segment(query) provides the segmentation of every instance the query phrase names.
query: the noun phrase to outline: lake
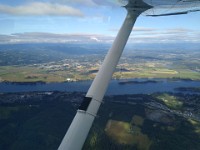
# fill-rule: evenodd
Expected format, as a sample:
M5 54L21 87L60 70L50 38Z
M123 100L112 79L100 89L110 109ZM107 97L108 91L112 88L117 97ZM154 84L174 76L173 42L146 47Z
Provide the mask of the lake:
M152 82L148 82L149 80L147 79L121 79L119 80L111 80L107 91L106 95L112 95L133 94L149 94L157 92L176 92L178 91L174 90L175 88L182 87L200 87L200 81L177 80L159 79L151 79L150 81ZM0 93L17 92L21 92L42 91L56 91L77 92L87 92L88 89L92 82L93 81L79 81L77 82L53 83L48 83L42 84L44 83L28 84L7 83L1 82L0 85Z

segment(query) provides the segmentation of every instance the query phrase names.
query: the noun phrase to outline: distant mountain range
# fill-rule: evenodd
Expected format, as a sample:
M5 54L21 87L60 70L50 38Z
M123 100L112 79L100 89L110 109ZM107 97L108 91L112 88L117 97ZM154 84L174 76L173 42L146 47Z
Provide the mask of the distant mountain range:
M39 63L44 63L52 61L57 61L71 57L75 56L86 55L97 54L101 54L106 53L106 52L109 47L108 45L88 44L37 44L9 44L7 45L0 45L0 65L4 66L5 65L23 65Z
M96 43L80 44L60 44L44 43L38 44L31 43L33 44L0 44L0 64L1 66L6 65L23 65L39 63L44 63L52 61L57 61L71 57L78 57L81 55L99 55L104 56L107 52L108 50L111 46L111 44ZM192 52L199 50L200 44L196 43L184 43L164 44L160 44L156 43L152 44L136 43L138 44L129 44L125 47L124 54L132 54L135 56L153 53L157 54L159 51L159 54L176 53L176 54L183 53L181 54L186 53L190 54Z

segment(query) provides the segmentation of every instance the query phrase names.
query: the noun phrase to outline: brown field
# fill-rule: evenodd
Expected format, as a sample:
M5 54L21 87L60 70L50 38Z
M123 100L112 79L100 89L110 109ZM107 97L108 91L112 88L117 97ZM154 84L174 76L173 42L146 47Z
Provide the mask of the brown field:
M137 126L142 126L144 121L145 120L141 117L137 115L134 115L132 119L131 123Z
M130 123L120 121L110 120L109 120L107 124L105 129L106 133L109 137L115 141L120 144L135 145L137 146L138 150L148 150L151 144L151 142L148 137L148 136L142 133L141 134L141 129L137 126L131 126ZM141 122L140 123L141 125Z

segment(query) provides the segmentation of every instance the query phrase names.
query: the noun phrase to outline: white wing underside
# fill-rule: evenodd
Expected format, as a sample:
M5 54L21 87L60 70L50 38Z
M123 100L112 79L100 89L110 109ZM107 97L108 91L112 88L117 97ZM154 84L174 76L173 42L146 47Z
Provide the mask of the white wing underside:
M114 1L117 2L119 4L121 1L121 5L126 7L128 5L131 3L131 6L134 6L134 3L137 3L143 5L148 5L152 7L153 8L146 10L147 11L143 12L143 15L148 16L164 16L175 15L186 14L192 12L200 11L200 0L113 0L114 3Z
M144 12L143 15L150 16L166 16L173 15L186 14L192 12L200 11L200 0L144 0L144 2L151 6L153 6L154 7Z

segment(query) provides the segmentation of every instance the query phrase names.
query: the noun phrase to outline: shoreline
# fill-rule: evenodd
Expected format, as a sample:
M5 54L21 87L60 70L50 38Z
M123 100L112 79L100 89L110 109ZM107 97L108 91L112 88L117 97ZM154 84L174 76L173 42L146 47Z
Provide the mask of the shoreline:
M110 80L115 81L117 81L118 80L120 85L129 84L141 84L154 83L163 82L158 80L166 80L168 82L185 81L191 82L190 81L200 82L200 80L197 79L197 80L186 78L126 78L116 79L114 78ZM10 84L23 85L27 85L42 84L59 83L70 83L83 82L94 81L92 80L79 80L77 81L61 81L63 82L55 81L50 82L40 81L21 81L23 82L19 81L0 81L0 85L2 83Z

